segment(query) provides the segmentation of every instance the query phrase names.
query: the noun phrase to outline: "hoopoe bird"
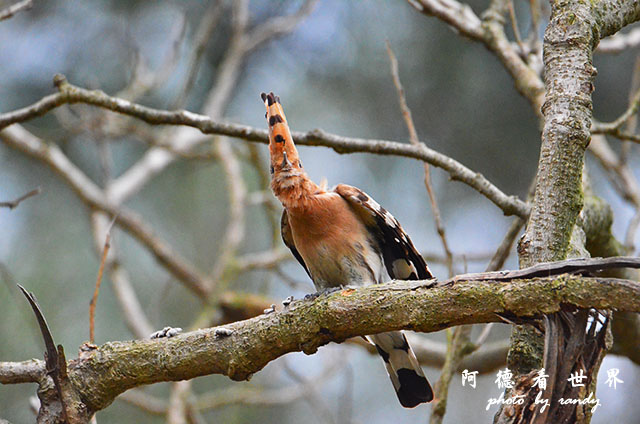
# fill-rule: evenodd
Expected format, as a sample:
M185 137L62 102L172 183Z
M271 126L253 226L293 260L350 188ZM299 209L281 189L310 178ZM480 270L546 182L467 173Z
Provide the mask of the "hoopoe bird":
M283 240L310 277L318 291L344 286L360 286L381 283L390 279L414 280L433 278L428 266L396 219L369 196L357 188L342 183L329 191L314 183L304 171L278 96L262 93L261 98L265 103L269 134L271 189L284 208L281 220L281 231ZM433 399L432 389L403 333L395 331L368 336L383 360L399 400L403 407L411 408Z

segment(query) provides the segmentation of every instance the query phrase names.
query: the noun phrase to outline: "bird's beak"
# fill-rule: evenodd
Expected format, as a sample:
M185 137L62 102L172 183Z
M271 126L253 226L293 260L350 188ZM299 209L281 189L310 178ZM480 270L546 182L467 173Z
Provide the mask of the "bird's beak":
M286 151L283 151L283 159L281 164L281 168L284 169L288 169L292 167L292 165L290 161L288 160Z

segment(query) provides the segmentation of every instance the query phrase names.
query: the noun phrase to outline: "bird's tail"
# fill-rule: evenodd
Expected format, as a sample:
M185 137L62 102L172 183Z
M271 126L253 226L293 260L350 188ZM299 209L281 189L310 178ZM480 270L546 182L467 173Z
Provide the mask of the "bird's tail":
M429 402L433 399L433 391L421 368L413 351L409 345L404 334L399 332L389 332L368 336L375 346L378 352L384 361L387 370L399 400L403 407L412 408L422 403Z

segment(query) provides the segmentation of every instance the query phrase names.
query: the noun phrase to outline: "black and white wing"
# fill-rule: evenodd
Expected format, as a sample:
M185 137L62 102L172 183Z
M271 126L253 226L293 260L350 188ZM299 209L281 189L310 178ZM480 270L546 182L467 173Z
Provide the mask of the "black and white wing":
M385 209L363 191L355 187L339 183L333 190L347 201L364 223L380 247L386 269L391 278L403 280L418 280L434 278L422 256L417 251L410 239L396 219Z

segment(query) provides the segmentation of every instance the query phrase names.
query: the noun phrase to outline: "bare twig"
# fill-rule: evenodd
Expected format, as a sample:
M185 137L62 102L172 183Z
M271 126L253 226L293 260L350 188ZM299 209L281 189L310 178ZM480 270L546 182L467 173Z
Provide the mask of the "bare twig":
M618 33L602 40L600 42L595 52L604 53L609 53L616 54L628 49L634 48L640 45L640 28L635 28L625 33Z
M41 193L41 188L39 187L35 189L34 189L14 200L10 201L8 201L0 202L0 207L6 207L10 209L11 210L15 208L23 201L29 198L37 195Z
M167 412L166 412L168 424L187 424L187 399L191 392L191 381L182 381L176 382L171 385L171 392L168 405Z
M455 328L454 330L448 329L447 334L448 341L447 352L441 374L434 387L434 399L432 405L432 411L429 422L431 424L437 424L441 423L446 412L449 385L454 374L457 370L464 356L472 350L470 346L469 339L472 325L464 325Z
M399 103L409 134L411 144L415 146L419 146L420 142L412 117L411 111L406 101L406 97L404 91L399 75L398 62L396 57L391 48L389 41L387 39L386 44L387 53L390 61L391 73L396 90ZM430 165L425 161L423 164L424 170L424 182L428 195L431 206L437 232L440 238L443 249L445 253L447 268L449 272L449 277L454 276L453 265L453 256L447 242L445 231L440 212L431 181Z
M229 218L226 226L226 230L221 242L219 251L219 255L208 278L211 291L220 284L220 281L231 262L236 255L239 247L245 235L245 200L247 191L241 170L240 164L236 156L227 140L221 138L216 145L216 153L225 175L227 186L229 210Z
M615 120L609 123L593 123L592 128L592 134L609 134L619 138L619 134L624 134L620 130L623 125L634 115L636 114L640 105L640 90L638 90L630 101L629 108ZM635 137L630 141L635 141ZM629 134L630 137L633 134Z
M43 114L65 103L85 103L136 117L150 124L165 125L182 125L194 127L206 134L220 134L264 143L268 143L268 134L266 130L252 128L247 126L219 123L206 116L184 111L171 112L149 108L121 99L111 97L100 91L90 91L68 84L62 75L56 78L60 92L46 97L31 106L12 112L0 115L0 129L12 124L24 121ZM473 171L451 158L435 151L423 145L415 146L403 143L381 140L362 139L337 136L318 129L304 133L294 132L293 136L298 144L330 147L339 153L365 152L408 157L424 161L447 171L452 179L461 181L478 191L494 203L507 215L528 216L529 209L527 205L516 197L506 195L479 173ZM120 188L116 189L118 181L114 182L111 192L114 196L114 201L120 201L151 176L153 172L133 167L126 172L140 173L135 182L127 181L129 188L124 191ZM153 165L148 165L156 172L169 157L162 156L166 159L153 158Z
M171 45L162 62L157 69L151 70L137 47L135 47L135 57L132 76L126 87L119 91L115 96L134 101L164 83L169 79L180 62L178 59L181 45L186 33L187 24L185 15L181 13L174 23L170 32L169 41ZM112 122L107 121L112 125Z
M206 97L202 109L203 113L214 119L218 119L222 117L237 81L241 73L241 67L247 56L248 52L246 52L243 46L245 32L249 22L248 0L237 0L232 3L232 13L231 20L232 24L231 39L221 63L218 67L215 81L213 86Z
M445 285L462 281L481 281L485 280L500 281L510 281L515 279L545 277L567 273L580 273L593 272L610 269L627 268L640 269L640 258L621 256L613 256L605 258L577 258L560 261L539 263L527 268L511 271L500 271L477 273L462 274L443 282L439 283Z
M336 422L332 409L328 407L318 394L318 388L313 384L308 383L313 382L314 378L305 378L288 365L286 358L283 358L282 363L283 368L287 375L296 382L306 386L309 388L304 395L304 397L315 413L317 417L330 424L335 424ZM332 367L334 371L344 366L347 362L344 357L340 360L332 361L333 363Z
M156 415L165 415L167 410L168 401L147 393L142 389L134 388L122 393L117 399L135 406L148 413Z
M131 283L131 279L125 267L121 264L116 247L112 239L106 264L113 290L121 310L124 321L131 332L136 338L141 339L148 337L154 330L143 310L137 295ZM95 210L91 215L92 232L96 250L100 254L102 247L102 241L111 225L107 214Z
M188 66L187 76L184 80L182 87L172 105L171 109L178 109L183 107L194 84L206 47L211 39L212 34L218 23L223 12L224 8L220 0L216 0L210 4L200 22L194 38L194 44Z
M280 16L272 18L261 24L255 27L252 31L248 33L243 41L243 47L246 53L253 51L261 45L271 40L276 37L288 34L294 30L302 20L306 19L310 15L319 0L306 0L298 10L294 14L287 16Z
M267 251L247 254L240 256L236 259L236 267L241 271L247 271L257 269L273 269L286 260L289 260L293 258L290 251L279 247Z
M469 6L456 0L408 0L411 5L423 14L436 17L457 30L464 36L483 43L502 63L514 80L516 89L529 100L537 116L541 116L540 108L544 101L544 85L537 71L528 65L522 58L512 43L508 40L504 31L505 15L508 11L508 0L493 0L488 8L482 15L481 21Z
M0 21L8 19L12 17L17 13L24 10L29 10L33 4L33 0L22 0L4 9L0 10Z
M525 222L522 218L516 217L512 221L507 232L504 237L500 245L491 259L490 263L487 266L487 271L496 271L502 268L517 237L524 226Z
M520 51L524 54L527 50L525 47L520 35L520 33L517 22L517 18L515 14L514 3L513 5L513 0L509 0L507 4L508 6L509 15L514 35L516 42L519 47Z
M107 230L103 250L93 295L90 302L89 311L90 337L90 341L93 345L95 341L95 310L100 287L107 258L110 247L110 239L111 237L110 232L112 227L116 220L117 216L113 218L113 219L108 229Z
M588 149L597 159L605 170L613 185L623 198L633 204L636 209L640 207L640 186L633 172L626 163L624 163L610 146L606 138L602 135L593 135Z
M425 15L434 16L443 21L460 32L462 35L475 40L480 40L483 36L483 32L480 20L470 7L455 0L408 0L409 4Z

